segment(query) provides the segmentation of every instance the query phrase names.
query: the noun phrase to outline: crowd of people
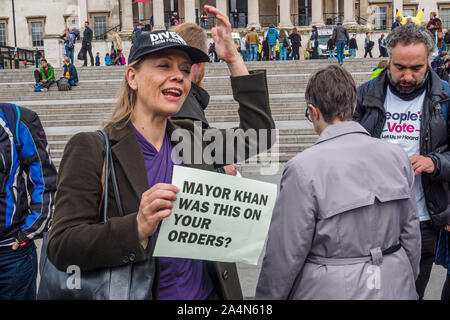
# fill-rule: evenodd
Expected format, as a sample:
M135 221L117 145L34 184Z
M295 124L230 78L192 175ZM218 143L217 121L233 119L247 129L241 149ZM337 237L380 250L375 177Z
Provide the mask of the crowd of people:
M121 280L127 283L129 299L194 300L243 299L236 264L189 259L157 258L153 256L160 223L171 214L179 189L171 183L174 164L236 176L237 152L230 160L227 153L245 143L244 159L253 156L251 145L264 138L264 151L275 143L266 137L275 126L270 107L266 72L248 70L232 36L230 19L214 7L206 5L204 11L215 16L217 26L212 35L214 41L208 49L205 31L195 24L181 24L168 31L152 31L153 37L137 36L131 48L123 82L113 114L103 125L101 135L95 132L77 133L66 145L58 174L50 158L45 133L37 115L30 110L10 104L1 104L2 133L11 138L1 140L3 150L14 150L2 154L3 164L10 174L3 174L5 211L0 230L0 299L35 299L37 266L34 240L50 230L43 247L43 266L38 297L42 299L107 299L119 288L92 281L81 291L65 288L65 271L76 264L87 277L133 265L133 282L129 273ZM370 80L357 87L351 74L341 66L345 44L350 42L349 34L341 24L330 37L339 62L316 71L309 79L305 93L305 117L319 137L314 145L288 161L284 169L268 235L267 245L256 290L256 299L423 299L434 263L446 267L447 274L442 293L442 300L450 300L449 236L450 232L450 147L448 134L450 87L438 72L448 63L446 50L432 61L433 53L439 49L436 27L427 28L408 23L396 27L379 42L389 60L383 60L373 72ZM211 98L202 85L211 48L228 67L233 97L239 105L239 126L230 130L237 135L229 148L224 130L213 128L204 115ZM171 156L176 145L170 137L179 128L193 137L198 134L195 123L199 121L202 147L211 147L210 130L223 138L224 146L215 152L214 164L189 152L182 153L179 160ZM286 40L296 39L296 29L288 34L269 28L266 38L266 59L287 58ZM57 81L53 67L41 58L41 68L35 71L35 79L47 89ZM70 54L65 59L63 79L76 86L77 77ZM259 39L253 28L246 36L251 59L258 56ZM246 137L246 129L258 132L256 137ZM314 27L310 40L317 41L317 31ZM82 51L88 51L90 44L84 42ZM116 38L114 45L119 51L121 44ZM7 121L12 113L15 122ZM432 13L433 26L438 25Z

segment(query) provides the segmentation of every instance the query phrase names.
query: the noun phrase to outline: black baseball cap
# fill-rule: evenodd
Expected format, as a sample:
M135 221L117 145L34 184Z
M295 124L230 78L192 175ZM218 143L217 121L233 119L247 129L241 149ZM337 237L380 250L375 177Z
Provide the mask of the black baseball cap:
M145 55L167 49L178 49L187 53L191 59L193 63L209 62L209 56L201 50L195 47L187 45L183 38L173 31L160 30L138 36L131 48L128 60L128 64L130 64L139 58Z

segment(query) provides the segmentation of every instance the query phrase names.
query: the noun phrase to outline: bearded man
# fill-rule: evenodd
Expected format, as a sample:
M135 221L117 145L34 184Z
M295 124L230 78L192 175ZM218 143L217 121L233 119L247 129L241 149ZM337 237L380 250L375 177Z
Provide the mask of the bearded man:
M441 80L430 66L434 45L434 40L426 28L410 24L393 29L386 40L390 58L388 68L377 78L358 87L357 106L353 119L358 122L373 136L398 145L407 153L413 166L415 177L414 186L419 215L421 235L421 250L420 272L416 282L416 289L420 299L422 299L429 279L434 258L438 230L446 227L449 223L448 199L450 176L450 152L448 144L449 128L447 113L449 85Z

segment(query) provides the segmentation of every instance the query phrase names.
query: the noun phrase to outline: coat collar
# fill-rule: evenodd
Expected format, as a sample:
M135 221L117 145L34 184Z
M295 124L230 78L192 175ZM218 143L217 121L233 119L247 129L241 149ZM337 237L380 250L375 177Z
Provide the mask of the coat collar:
M140 199L142 194L148 189L148 182L147 175L141 173L146 172L145 163L141 147L135 134L133 131L129 122L121 128L117 129L112 129L107 132L111 143L111 149L113 154L118 161L139 199Z
M325 129L320 135L318 139L315 144L318 144L325 141L330 140L343 135L355 133L361 133L370 136L368 132L358 123L353 121L347 121L342 123L331 125L325 128Z
M384 110L384 103L386 95L388 85L389 81L388 74L387 70L383 70L377 78L374 79L372 84L370 85L370 89L365 97L363 101L363 105L368 106L375 106L383 110ZM430 69L427 81L428 81L428 86L426 90L428 96L432 101L439 102L439 101L447 98L447 95L443 86L441 80L437 74L434 70Z

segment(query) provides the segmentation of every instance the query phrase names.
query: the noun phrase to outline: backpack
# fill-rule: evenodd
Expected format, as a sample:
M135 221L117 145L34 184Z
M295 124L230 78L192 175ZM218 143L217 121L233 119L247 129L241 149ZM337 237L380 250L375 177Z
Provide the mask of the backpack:
M131 35L131 42L134 43L136 41L137 37L137 30L134 30Z
M39 84L36 84L33 91L36 92L40 92L44 87L45 86L41 83L37 83Z
M287 39L287 37L284 37L283 41L283 45L285 48L289 47L289 43Z
M57 83L58 89L60 91L67 91L71 90L71 86L68 79L65 77L63 77L59 79Z

